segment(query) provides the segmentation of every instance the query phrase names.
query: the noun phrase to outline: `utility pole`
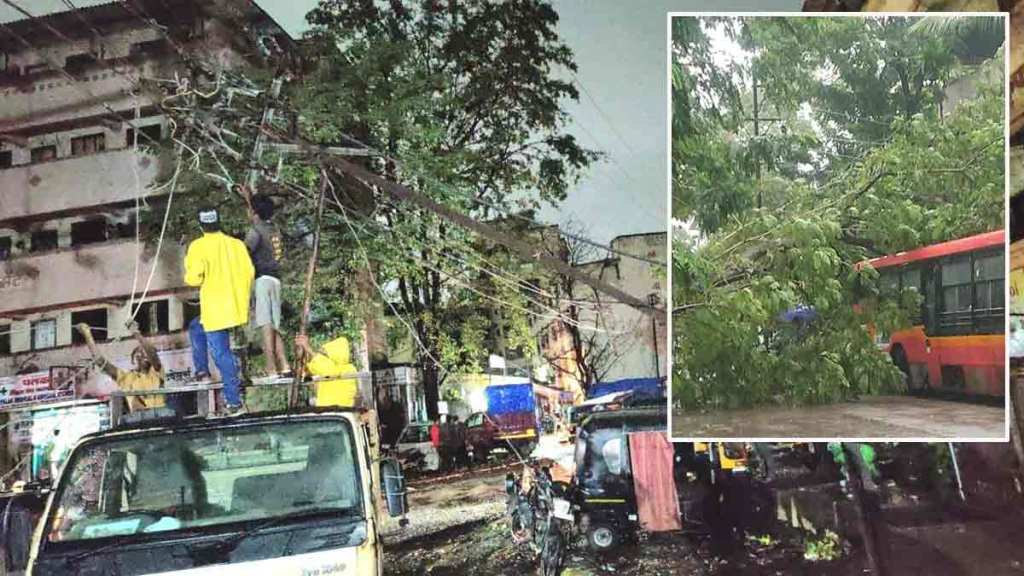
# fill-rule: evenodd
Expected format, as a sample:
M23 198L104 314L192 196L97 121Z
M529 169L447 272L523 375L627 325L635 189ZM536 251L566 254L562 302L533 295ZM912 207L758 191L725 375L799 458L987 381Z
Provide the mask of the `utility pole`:
M760 141L760 121L782 121L782 118L764 118L760 116L759 83L756 67L752 73L753 81L753 115L752 119L753 123L756 149L755 152L755 173L758 191L757 206L759 209L763 207L763 190L761 184L761 155L762 149Z
M654 366L656 377L659 381L661 377L660 370L660 358L658 344L657 315L651 315L652 329L652 340L654 356ZM657 293L653 293L648 296L648 301L652 308L656 307L660 303L660 298Z

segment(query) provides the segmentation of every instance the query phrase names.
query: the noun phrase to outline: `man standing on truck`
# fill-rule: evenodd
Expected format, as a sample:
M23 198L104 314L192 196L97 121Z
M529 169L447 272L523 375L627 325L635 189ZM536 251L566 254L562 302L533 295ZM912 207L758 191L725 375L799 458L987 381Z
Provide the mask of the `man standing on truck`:
M227 415L236 415L243 412L237 362L231 350L231 329L244 324L248 321L251 289L254 277L254 268L247 249L243 242L222 232L219 214L213 207L199 211L199 223L204 234L189 245L185 258L185 284L200 288L200 316L190 323L189 330L196 379L209 376L208 361L208 348L212 350L213 357L222 379Z
M161 388L164 380L164 371L156 350L141 334L136 327L132 329L132 335L139 344L131 353L133 370L124 370L110 363L99 350L95 342L89 324L81 323L75 327L83 337L97 366L117 383L118 388L124 391L153 390ZM130 412L150 408L165 407L165 400L160 394L150 396L132 396L128 398L128 407Z
M354 407L359 404L358 378L351 377L357 374L356 368L350 361L350 346L347 338L339 337L323 345L320 352L312 350L308 336L299 334L295 338L295 344L302 349L307 360L306 369L312 376L331 378L330 380L318 382L316 386L315 405L319 407L332 406Z
M262 332L263 350L268 376L288 376L291 371L286 354L284 341L280 333L281 313L281 282L280 261L282 254L282 245L281 234L271 222L274 212L274 203L266 195L257 195L252 198L250 212L251 226L245 238L245 243L250 254L255 270L255 279L253 295L254 307L254 320L253 325Z

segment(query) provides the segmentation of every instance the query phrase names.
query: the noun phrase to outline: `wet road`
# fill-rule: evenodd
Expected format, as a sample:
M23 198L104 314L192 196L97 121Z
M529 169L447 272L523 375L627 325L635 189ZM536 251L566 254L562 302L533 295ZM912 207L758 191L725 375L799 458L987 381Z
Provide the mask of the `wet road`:
M796 408L775 406L689 414L674 412L672 420L673 437L678 438L708 438L712 439L745 438L800 439L828 437L906 439L914 438L992 440L1002 439L1005 431L1004 408L961 402L900 396L880 396L847 403Z

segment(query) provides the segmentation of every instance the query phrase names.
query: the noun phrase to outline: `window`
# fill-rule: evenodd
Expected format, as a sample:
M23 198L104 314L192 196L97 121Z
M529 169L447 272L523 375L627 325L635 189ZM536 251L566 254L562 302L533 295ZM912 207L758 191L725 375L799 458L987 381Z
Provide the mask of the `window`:
M30 252L36 252L54 250L58 248L58 230L40 230L31 233L31 245Z
M11 237L7 236L8 237L0 237L0 261L8 260L11 256L13 241Z
M1006 263L1003 251L975 257L974 264L974 300L975 312L988 316L993 314L1002 317L1002 310L1005 306L1004 279L1006 275L1004 267Z
M38 64L28 65L24 67L24 74L29 75L41 73L46 71L50 69L50 65L47 63L40 63Z
M12 168L13 164L13 156L12 151L8 150L0 151L0 169Z
M55 145L48 145L37 147L31 149L31 163L37 163L44 162L53 160L57 158L57 151Z
M879 290L881 295L886 296L893 296L898 294L900 286L900 279L899 270L892 268L886 268L881 271L879 279Z
M105 150L105 134L99 133L73 138L71 140L71 156L78 156L94 154Z
M75 450L57 487L55 507L68 512L61 521L49 519L42 530L51 543L119 537L128 544L138 544L158 530L216 530L240 522L264 522L272 518L281 529L308 530L327 517L356 525L366 517L362 501L364 484L360 474L353 430L344 420L325 419L316 421L263 423L220 429L184 429L172 435L135 435L97 440Z
M158 55L168 50L168 43L163 39L157 39L155 40L145 41L131 44L129 51L129 55Z
M12 324L6 323L8 324L0 324L0 355L7 355L11 353L11 338Z
M36 321L31 323L31 330L32 350L38 350L53 348L56 346L56 329L57 325L55 319L45 319Z
M588 434L585 440L587 445L582 463L582 469L585 473L582 477L582 487L598 494L602 493L613 485L620 484L624 469L624 435L621 428L604 428L595 430Z
M138 145L143 146L161 141L162 137L162 126L159 124L152 124L154 125L143 126L139 128ZM128 128L126 134L126 146L131 147L135 145L135 130L132 128Z
M922 286L922 276L920 268L907 268L902 271L901 278L902 283L901 286L904 291L909 288L916 290L919 294L923 293Z
M84 310L72 312L71 317L71 322L72 326L76 326L81 323L89 325L93 332L95 341L103 341L108 339L107 335L108 325L108 310L105 308L95 308L97 309ZM72 336L72 344L85 344L85 340L78 331L77 329L73 329L71 334Z
M106 220L101 218L94 218L85 221L73 223L71 227L71 245L76 246L106 241L108 238Z
M188 327L192 320L200 316L200 308L198 299L193 300L182 300L183 312L183 326Z
M971 306L971 268L969 256L961 256L942 265L941 275L943 309L946 313L970 310Z
M138 324L140 332L144 335L151 335L165 333L169 332L169 301L165 299L163 300L148 302L142 304L135 318Z
M72 74L78 74L84 72L88 67L96 62L96 59L94 55L90 53L80 53L67 56L65 60L65 69Z

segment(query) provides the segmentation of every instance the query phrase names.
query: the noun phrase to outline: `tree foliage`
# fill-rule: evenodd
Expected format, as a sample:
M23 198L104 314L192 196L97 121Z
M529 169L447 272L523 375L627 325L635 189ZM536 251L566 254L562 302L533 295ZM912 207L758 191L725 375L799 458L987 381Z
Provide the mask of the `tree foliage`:
M713 114L691 106L688 127L673 122L673 214L700 231L696 240L677 240L673 253L674 335L674 401L685 407L735 406L769 402L818 403L901 389L902 377L889 359L875 347L864 325L887 331L905 325L921 301L912 289L898 298L879 299L875 270L856 264L867 258L1000 228L1003 221L1003 101L1001 38L986 37L989 59L981 66L950 56L950 38L939 37L903 18L857 19L838 18L701 20L689 18L686 27L674 22L675 76L717 77L719 83L673 82L673 101L694 102L693 90L706 90L703 101L718 103ZM733 39L733 52L741 54L715 73L699 69L721 65L722 60L680 56L691 47L713 52L716 38ZM969 76L978 93L949 110L943 89L954 79ZM759 82L760 114L778 118L757 137L749 127L754 72ZM814 320L794 323L783 314L803 308L813 310Z
M544 0L503 3L430 0L380 3L369 0L323 0L307 16L311 28L303 45L309 65L287 84L277 104L279 118L272 130L321 145L371 149L376 154L362 162L366 168L462 213L489 221L513 213L529 216L544 203L557 203L596 155L565 132L564 100L578 98L574 86L560 77L561 70L576 70L571 51L556 35L557 12ZM324 338L341 332L357 337L364 321L383 312L404 329L408 327L425 379L429 412L435 410L439 383L445 373L476 370L496 346L531 354L530 313L543 304L528 296L528 266L430 212L396 203L357 180L329 170L328 207L322 223L321 266L314 283L313 328ZM196 203L212 201L222 206L231 232L244 231L244 206L235 188L252 162L250 155L273 74L248 70L217 83L244 90L210 92L212 76L168 111L178 126L176 150L190 159L181 177L171 229L189 230ZM325 174L317 158L306 155L282 157L270 151L262 155L260 191L277 197L282 213L279 217L289 239L285 299L299 303L318 189ZM525 225L511 218L495 223L509 234L523 234Z

